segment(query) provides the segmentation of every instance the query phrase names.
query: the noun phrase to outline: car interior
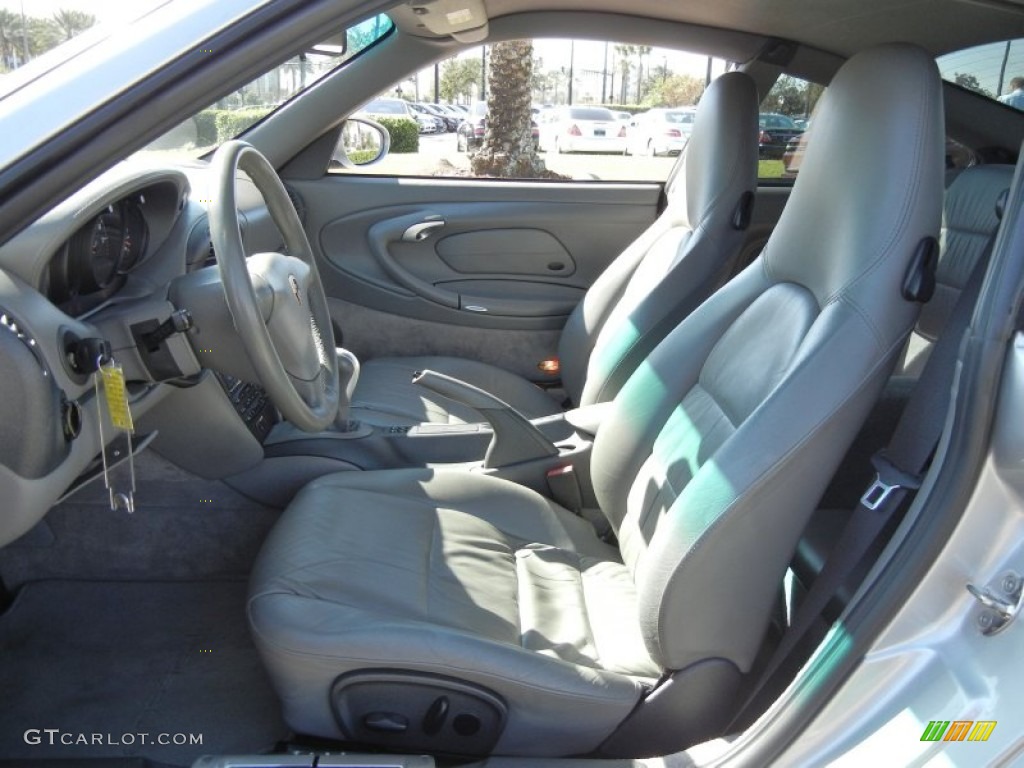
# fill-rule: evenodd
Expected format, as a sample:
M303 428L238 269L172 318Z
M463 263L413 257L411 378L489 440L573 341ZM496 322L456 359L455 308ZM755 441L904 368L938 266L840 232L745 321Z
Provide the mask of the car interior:
M121 161L83 181L0 247L0 690L0 765L41 766L74 758L76 765L329 766L344 753L366 766L461 765L485 759L644 758L671 755L713 739L734 739L780 695L849 606L912 499L908 497L791 649L784 639L868 488L884 479L877 463L942 337L964 333L957 317L972 305L995 244L1024 133L1024 114L952 80L940 57L1024 35L1024 12L1012 4L936 0L930 25L917 7L879 2L691 3L442 0L379 7L378 37L236 137L189 159L139 149L163 131L126 144ZM334 162L350 115L407 75L485 42L572 37L684 49L732 62L702 93L686 147L659 181L489 179L393 173ZM795 178L760 177L757 135L763 97L784 74L824 86ZM205 99L237 88L238 74L211 68ZM334 36L370 18L370 6L339 11ZM93 738L29 742L27 732L48 727ZM136 734L202 734L202 740L147 742ZM276 63L309 48L312 38L268 54Z

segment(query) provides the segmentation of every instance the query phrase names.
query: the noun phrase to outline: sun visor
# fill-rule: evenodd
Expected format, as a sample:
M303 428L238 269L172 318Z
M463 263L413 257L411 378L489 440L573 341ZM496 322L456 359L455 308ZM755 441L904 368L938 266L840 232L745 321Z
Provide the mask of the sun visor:
M408 4L418 21L433 34L441 36L450 36L462 43L476 43L486 39L488 32L488 19L483 0L415 0Z

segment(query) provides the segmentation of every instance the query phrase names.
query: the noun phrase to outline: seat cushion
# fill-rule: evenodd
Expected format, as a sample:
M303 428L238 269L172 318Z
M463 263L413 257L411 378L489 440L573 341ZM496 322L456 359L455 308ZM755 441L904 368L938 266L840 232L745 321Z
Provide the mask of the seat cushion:
M343 736L330 712L328 690L339 674L358 669L398 669L438 674L484 686L502 697L510 709L506 728L495 750L502 754L573 754L594 749L622 721L661 671L650 659L640 633L633 583L616 550L600 541L589 524L530 490L503 480L471 473L422 470L341 473L322 478L303 490L284 514L262 550L250 584L249 616L255 637L283 703L286 721L298 732L330 737Z
M428 369L454 377L487 391L510 405L529 419L560 413L560 405L536 385L517 375L491 365L471 360L451 357L372 358L363 365L352 403L352 417L369 424L384 426L402 426L428 422L441 423L476 423L483 420L478 412L414 384L411 380L417 371Z

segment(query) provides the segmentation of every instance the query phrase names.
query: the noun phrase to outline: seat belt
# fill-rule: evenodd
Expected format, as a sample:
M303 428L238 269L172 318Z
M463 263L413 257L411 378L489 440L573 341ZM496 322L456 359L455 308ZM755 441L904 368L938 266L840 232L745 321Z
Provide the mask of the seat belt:
M896 426L887 448L876 453L871 460L876 473L875 479L863 495L786 631L730 724L730 729L751 712L759 712L764 708L757 705L776 672L814 624L832 598L861 561L907 495L920 487L922 476L943 432L960 344L971 319L996 239L998 226L977 261L945 327L937 340Z

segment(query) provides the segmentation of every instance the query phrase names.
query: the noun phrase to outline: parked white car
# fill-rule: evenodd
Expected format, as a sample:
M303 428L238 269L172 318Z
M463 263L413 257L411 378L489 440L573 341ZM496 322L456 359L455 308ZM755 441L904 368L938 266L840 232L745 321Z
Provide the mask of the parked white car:
M679 109L656 108L637 115L629 122L626 133L626 154L659 156L657 155L677 154L684 149L692 132L696 107L678 108Z
M626 133L625 126L608 108L585 106L559 107L540 114L540 150L560 153L581 152L622 153L625 147Z

